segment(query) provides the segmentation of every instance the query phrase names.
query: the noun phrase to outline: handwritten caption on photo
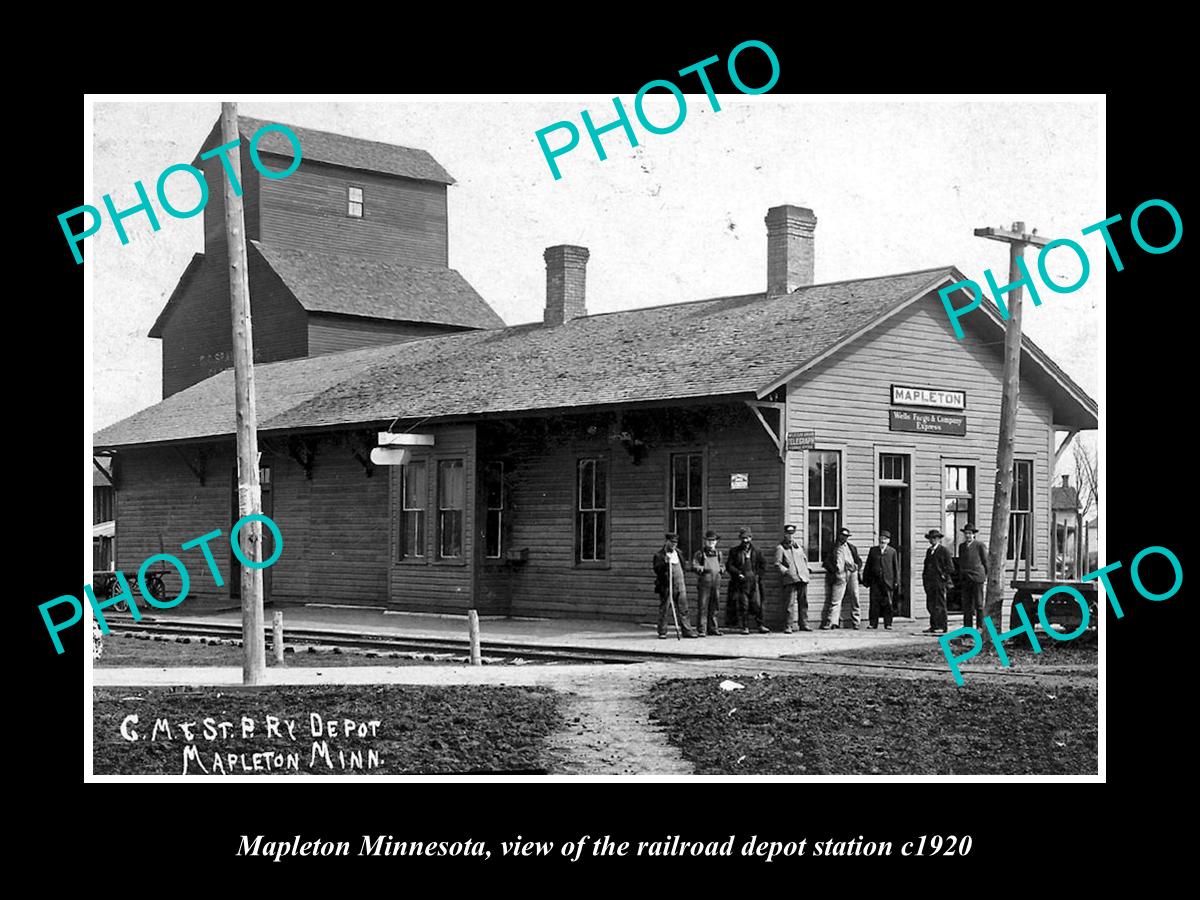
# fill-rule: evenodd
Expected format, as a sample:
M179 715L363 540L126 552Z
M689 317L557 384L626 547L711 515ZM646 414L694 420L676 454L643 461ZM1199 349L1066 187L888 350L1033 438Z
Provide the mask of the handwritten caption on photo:
M1090 624L1090 607L1088 601L1078 589L1069 584L1059 584L1044 592L1038 601L1037 617L1044 633L1055 641L1063 642L1073 640L1083 634ZM1183 571L1178 557L1169 549L1159 546L1150 546L1138 553L1131 562L1129 572L1134 587L1141 596L1155 602L1166 600L1178 593L1182 585ZM982 633L975 627L964 626L939 637L939 641L956 684L961 687L964 683L960 667L961 663L978 655L984 646ZM1025 634L1035 654L1042 653L1041 645L1022 603L1016 601L1013 608L1022 625L1003 633L998 633L990 617L983 617L983 622L1002 667L1008 667L1011 662L1002 644L1018 635ZM1081 611L1081 622L1074 631L1061 635L1046 618L1046 601L1059 594L1067 594L1078 604ZM1170 562L1174 575L1174 582L1171 588L1161 594L1147 590L1140 576L1139 567L1144 559L1151 554L1161 555ZM1083 576L1081 582L1099 580L1118 620L1124 617L1124 611L1117 597L1109 576L1124 565L1118 561ZM951 642L960 637L971 637L971 647L963 654L954 655Z
M139 591L148 605L161 609L168 609L178 606L188 596L192 580L184 563L173 554L159 553L146 558L138 569L137 580ZM267 515L251 514L242 517L232 527L229 538L232 551L242 565L251 569L265 569L276 563L283 551L283 539L279 528ZM58 634L82 621L83 609L82 602L75 595L63 595L39 605L39 611L58 655L65 651ZM97 599L92 585L86 583L82 589L95 615L101 634L109 635L109 628L102 610L123 602L127 603L129 612L136 622L142 618L124 572L118 570L113 574L121 591L102 601ZM271 532L274 539L274 548L271 557L257 563L246 557L240 546L239 533L243 527L253 521L261 521ZM180 592L173 600L158 599L146 582L150 567L160 561L170 565L178 573L181 583ZM222 587L225 583L208 543L222 535L221 529L216 529L179 546L183 550L200 549L207 563L216 587ZM50 609L60 605L70 605L74 611L68 620L56 623L51 618Z
M172 723L169 718L155 718L148 734L137 729L143 718L135 713L125 716L119 727L121 737L129 743L182 741L181 774L232 774L258 772L299 772L307 754L292 749L295 744L309 743L306 768L310 770L319 768L366 771L382 767L382 759L378 750L362 745L363 740L378 737L382 721L376 718L360 722L347 718L325 718L313 711L305 724L302 720L265 714L261 728L255 717L241 716L239 722L208 717ZM225 752L215 746L230 739L239 742L260 740L267 744L273 740L283 743L255 752ZM355 740L340 748L336 742ZM203 741L204 753L197 747ZM330 740L336 743L331 752Z

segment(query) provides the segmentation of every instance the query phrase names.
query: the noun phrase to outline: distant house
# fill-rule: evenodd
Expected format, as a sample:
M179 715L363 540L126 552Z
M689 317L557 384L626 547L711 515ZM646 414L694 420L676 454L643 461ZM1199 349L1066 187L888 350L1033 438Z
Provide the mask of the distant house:
M1077 580L1081 575L1080 567L1084 561L1083 546L1082 517L1079 510L1078 489L1069 484L1069 475L1063 474L1061 484L1052 488L1051 504L1055 552L1055 568L1053 574L1055 580Z
M437 230L427 266L444 265L444 179L425 178L417 192L437 214L417 225L404 203L380 209L376 223L356 217L347 158L309 161L306 134L298 129L306 157L292 177L258 186L258 294L251 269L256 345L260 332L259 303L290 305L298 341L255 366L265 506L280 526L285 546L268 590L274 602L373 605L400 610L649 620L656 610L650 561L666 530L679 531L685 554L713 527L728 547L745 525L768 552L788 521L798 525L814 579L809 601L819 606L826 594L819 561L841 525L864 550L885 527L902 553L904 602L919 595L924 532L938 526L954 544L967 520L987 528L995 478L1004 323L989 303L963 321L968 335L956 341L937 291L964 278L953 266L814 285L815 215L805 207L777 206L767 213L766 291L591 315L586 310L586 248L560 245L545 250L546 296L542 322L503 328L481 299L444 272L391 294L378 316L403 308L406 323L437 307L448 321L423 323L442 332L394 343L321 353L324 316L347 317L359 248L367 245L376 266L391 266L413 243L380 238L380 229ZM205 376L195 357L228 330L228 302L185 290L163 314L164 400L95 434L96 452L116 456L121 568L135 567L146 555L231 523L235 517L233 372ZM1022 346L1010 560L1029 562L1033 577L1051 578L1056 565L1050 496L1055 432L1097 428L1096 403L1027 337ZM383 430L425 435L404 466L375 468L369 454ZM195 552L190 607L231 605L236 577L218 589ZM221 210L206 209L206 254L219 255ZM771 569L765 587L769 616L781 622L779 576ZM296 277L290 255L340 257ZM365 208L389 176L385 174L361 179ZM361 341L376 321L359 315Z

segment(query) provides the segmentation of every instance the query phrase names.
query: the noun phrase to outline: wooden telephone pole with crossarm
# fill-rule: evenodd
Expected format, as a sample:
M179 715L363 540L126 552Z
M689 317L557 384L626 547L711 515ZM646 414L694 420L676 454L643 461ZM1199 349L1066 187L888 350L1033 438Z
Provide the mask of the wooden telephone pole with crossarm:
M1014 456L1014 443L1020 384L1021 318L1023 287L1019 286L1027 273L1023 258L1025 246L1044 246L1050 242L1048 238L1025 232L1025 223L1018 221L1009 229L987 227L974 229L974 236L1009 243L1009 284L1019 284L1008 293L1007 307L1008 313L1004 344L1002 398L996 469L995 489L989 538L988 575L984 614L996 622L1002 621L1004 601L1004 566L1007 555L1011 509ZM1005 301L998 296L998 304L1003 311ZM1027 536L1023 532L1018 539L1023 543ZM1019 545L1016 550L1018 560L1022 549Z

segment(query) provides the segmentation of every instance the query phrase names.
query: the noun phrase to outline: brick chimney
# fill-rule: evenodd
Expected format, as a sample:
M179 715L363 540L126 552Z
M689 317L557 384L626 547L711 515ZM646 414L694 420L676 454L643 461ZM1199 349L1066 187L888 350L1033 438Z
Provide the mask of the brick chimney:
M1065 488L1069 487L1069 475L1065 474L1061 476L1062 478L1062 487Z
M777 295L789 293L798 287L812 285L814 277L814 235L817 219L811 209L790 205L784 205L770 209L765 219L768 235L768 295Z
M568 245L558 245L545 249L544 254L546 265L546 303L543 322L547 326L561 325L575 318L587 315L585 301L586 264L589 257L589 251L583 247Z

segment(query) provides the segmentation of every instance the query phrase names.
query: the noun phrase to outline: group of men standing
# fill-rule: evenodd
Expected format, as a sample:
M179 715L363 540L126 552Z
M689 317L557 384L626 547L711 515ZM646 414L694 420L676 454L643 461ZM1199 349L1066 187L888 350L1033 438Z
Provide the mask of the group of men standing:
M718 625L721 573L728 574L725 625L741 634L758 633L771 633L764 623L762 589L767 559L755 545L749 527L739 531L739 542L726 557L716 546L721 537L711 529L705 533L704 546L685 561L678 547L678 533L667 532L664 545L654 556L655 590L659 597L658 637L666 638L670 615L684 638L697 638L724 634ZM822 609L819 629L860 629L861 619L858 595L859 584L869 589L869 625L874 630L882 620L885 630L892 627L896 604L904 589L899 554L890 544L891 533L884 529L863 562L847 528L842 527L821 561L831 587ZM774 549L773 564L781 576L787 623L783 633L809 631L807 593L810 576L806 552L795 538L796 526L789 524ZM956 569L949 551L941 542L944 535L935 528L925 533L930 545L926 553L922 577L931 623L924 633L939 634L947 632L946 595ZM958 549L958 572L964 612L964 624L969 626L983 615L983 587L987 578L987 547L976 539L977 530L970 522L962 529L965 539ZM687 601L686 574L697 574L698 623L692 628Z

